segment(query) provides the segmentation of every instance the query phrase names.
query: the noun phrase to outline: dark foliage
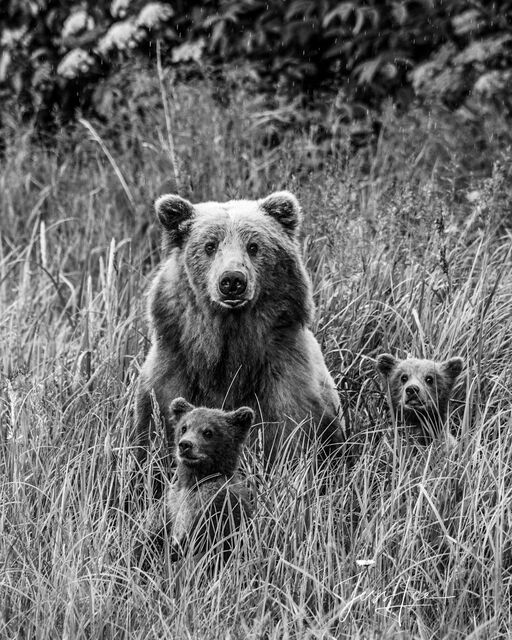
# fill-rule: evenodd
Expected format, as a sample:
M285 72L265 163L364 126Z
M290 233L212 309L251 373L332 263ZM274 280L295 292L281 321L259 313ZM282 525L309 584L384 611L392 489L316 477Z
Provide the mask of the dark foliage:
M406 108L415 97L443 102L451 107L481 108L482 103L496 102L509 108L506 88L511 78L512 2L504 0L493 2L461 0L356 0L340 2L333 0L226 0L155 2L144 0L83 0L73 6L63 0L4 0L0 7L0 101L19 110L22 117L34 117L41 128L73 118L78 110L96 113L108 119L112 101L107 80L125 63L137 57L155 59L156 43L160 40L163 62L201 74L207 67L244 60L251 64L259 89L268 93L303 94L313 99L319 90L337 92L337 104L346 105L347 118L354 118L353 103L377 109L385 97L392 97L395 103Z

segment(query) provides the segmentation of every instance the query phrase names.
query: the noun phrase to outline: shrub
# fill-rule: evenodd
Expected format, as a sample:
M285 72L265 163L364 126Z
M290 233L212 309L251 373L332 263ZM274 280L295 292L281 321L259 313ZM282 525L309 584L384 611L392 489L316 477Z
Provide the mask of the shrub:
M205 66L249 60L262 91L274 95L276 91L289 94L304 93L311 101L324 92L338 93L338 103L378 108L388 95L406 108L415 96L428 101L439 101L456 108L467 102L471 108L479 108L490 101L503 102L510 74L512 2L504 0L491 3L462 0L356 0L341 2L333 0L217 0L181 2L134 0L85 0L71 7L61 0L5 0L0 11L0 100L20 106L22 116L35 117L38 124L46 127L57 118L65 121L73 117L77 110L105 112L104 79L115 74L123 62L133 61L134 57L153 58L159 40L164 62L204 74ZM347 107L348 118L355 117L352 108Z

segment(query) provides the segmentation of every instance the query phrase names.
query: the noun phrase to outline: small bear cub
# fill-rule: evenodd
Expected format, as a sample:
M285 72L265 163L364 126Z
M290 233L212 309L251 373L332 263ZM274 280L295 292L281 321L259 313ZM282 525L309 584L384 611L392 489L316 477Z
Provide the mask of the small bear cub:
M171 543L171 559L176 560L187 552L200 557L213 546L222 552L224 559L229 555L234 542L233 535L239 528L243 515L249 518L252 514L250 493L237 474L240 455L254 418L253 410L245 406L234 411L195 407L182 398L177 398L170 404L170 413L174 426L177 467L176 478L169 486L165 494L166 527Z
M453 446L455 441L446 428L448 402L456 379L463 367L463 359L458 356L442 362L412 358L398 360L390 354L385 353L378 356L376 365L377 369L389 386L392 408L400 424L407 428L406 435L421 445L425 445L445 435L448 446Z

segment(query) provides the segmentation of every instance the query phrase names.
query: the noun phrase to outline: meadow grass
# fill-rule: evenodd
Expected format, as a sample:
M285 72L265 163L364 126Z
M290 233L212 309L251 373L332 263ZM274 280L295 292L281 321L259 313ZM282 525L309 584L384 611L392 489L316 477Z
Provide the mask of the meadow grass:
M261 122L271 117L241 89L219 102L208 83L176 86L163 92L171 108L140 117L128 110L107 126L80 123L74 132L62 133L52 148L40 148L23 128L9 133L0 178L0 563L0 638L67 638L495 638L511 636L512 276L510 197L506 168L510 149L487 128L478 173L468 169L468 144L426 116L385 116L383 133L375 146L352 153L348 139L339 138L326 153L311 154L312 136L305 131L285 131L280 146L269 149ZM282 463L254 480L258 495L256 515L242 530L234 556L213 578L206 579L202 563L172 563L165 552L138 563L134 549L149 542L142 515L123 511L130 469L134 390L148 343L143 297L158 259L158 235L150 205L154 196L177 189L192 201L262 196L281 187L294 191L304 207L303 249L318 305L314 329L338 386L355 454L353 464L313 473L306 459L290 469ZM458 446L449 453L434 445L419 453L404 446L388 416L384 393L374 370L375 357L383 351L435 358L461 355L467 364L450 405ZM248 451L243 466L250 472L259 469L259 461Z

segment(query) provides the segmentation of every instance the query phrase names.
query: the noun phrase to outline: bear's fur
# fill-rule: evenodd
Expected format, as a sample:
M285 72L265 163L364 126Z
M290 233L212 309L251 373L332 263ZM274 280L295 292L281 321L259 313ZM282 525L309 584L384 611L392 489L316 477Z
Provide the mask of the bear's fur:
M168 408L173 397L184 396L196 405L231 409L244 405L250 406L263 426L262 436L265 461L273 458L280 444L302 422L300 433L315 441L319 434L323 441L336 444L342 441L339 400L334 383L327 369L318 343L309 328L314 310L310 281L301 258L298 235L302 214L297 200L289 192L276 192L259 201L208 202L194 205L175 194L159 197L154 206L162 228L165 257L149 293L149 318L153 342L142 370L137 403L137 421L139 452L147 450L153 428L151 393L155 397L166 426L168 441L172 443L172 430Z
M381 354L377 359L377 369L389 386L389 391L393 412L401 425L406 428L406 434L420 444L427 444L445 434L449 446L455 442L447 430L446 423L448 404L453 385L463 366L463 358L457 357L441 362L424 359L411 358L399 360L389 354Z
M237 475L240 454L254 418L254 413L249 407L243 407L231 412L214 409L196 408L180 397L171 402L170 412L175 428L175 455L177 462L176 480L167 487L164 500L166 526L168 537L171 541L171 558L176 559L185 553L200 555L213 546L219 545L224 557L230 552L233 541L233 534L239 529L243 516L250 517L252 513L250 494Z

